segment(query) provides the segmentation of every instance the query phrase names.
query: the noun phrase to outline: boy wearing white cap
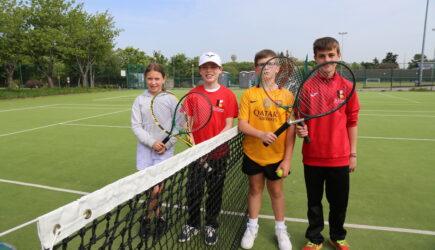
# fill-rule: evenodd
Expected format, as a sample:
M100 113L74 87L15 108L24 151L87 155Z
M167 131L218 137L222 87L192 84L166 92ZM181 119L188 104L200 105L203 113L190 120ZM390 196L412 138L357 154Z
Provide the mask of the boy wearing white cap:
M201 225L200 216L201 218L200 206L204 193L204 186L207 185L207 193L205 213L205 243L208 245L215 245L218 240L218 234L217 230L219 226L217 218L221 209L222 199L222 195L226 171L226 161L225 157L228 153L228 147L222 146L215 149L207 158L208 168L200 167L196 164L189 165L187 183L187 201L189 216L186 225L183 226L181 234L179 236L179 242L184 242L189 241L191 237L198 234ZM218 83L219 76L222 72L222 63L219 55L213 52L208 52L201 55L199 59L199 72L205 84L193 88L190 92L198 92L207 96L210 100L213 106L213 112L210 120L205 127L198 131L192 133L193 137L193 143L197 144L209 139L231 128L234 120L238 115L238 106L236 97L233 92L224 86Z

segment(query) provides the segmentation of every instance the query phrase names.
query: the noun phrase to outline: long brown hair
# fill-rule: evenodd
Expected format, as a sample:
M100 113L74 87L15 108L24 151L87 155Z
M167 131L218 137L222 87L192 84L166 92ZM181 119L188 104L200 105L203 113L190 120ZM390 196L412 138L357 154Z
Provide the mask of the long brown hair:
M161 64L155 63L150 63L147 67L144 72L144 76L146 80L146 76L149 72L154 71L161 73L162 76L165 80L166 74L164 68ZM165 85L164 83L161 90L164 91L166 90Z

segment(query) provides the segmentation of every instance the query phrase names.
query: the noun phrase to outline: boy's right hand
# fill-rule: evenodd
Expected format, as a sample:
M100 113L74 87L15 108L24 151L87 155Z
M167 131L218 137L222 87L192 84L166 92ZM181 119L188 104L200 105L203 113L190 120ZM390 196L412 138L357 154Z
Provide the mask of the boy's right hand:
M308 129L306 124L305 124L302 126L298 124L296 127L296 135L297 133L298 137L303 138L308 136Z
M264 143L268 145L272 144L277 138L277 136L272 132L263 132L260 137L260 138L262 141Z

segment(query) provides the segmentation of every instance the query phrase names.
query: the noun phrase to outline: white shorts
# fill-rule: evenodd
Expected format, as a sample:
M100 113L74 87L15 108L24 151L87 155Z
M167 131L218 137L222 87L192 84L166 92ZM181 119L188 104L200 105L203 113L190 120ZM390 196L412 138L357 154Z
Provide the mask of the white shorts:
M137 143L136 164L136 166L138 170L142 170L148 167L152 166L165 160L173 156L174 152L174 151L173 147L166 151L162 154L157 154L153 149L146 146L141 143Z

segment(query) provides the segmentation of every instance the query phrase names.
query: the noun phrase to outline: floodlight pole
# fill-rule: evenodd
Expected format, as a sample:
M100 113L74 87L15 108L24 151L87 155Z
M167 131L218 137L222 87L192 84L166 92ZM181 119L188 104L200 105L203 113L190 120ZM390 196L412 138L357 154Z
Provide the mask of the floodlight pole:
M434 52L432 64L431 67L432 65L432 70L431 79L432 83L431 84L431 91L434 84L434 79L435 63L435 46L434 48ZM435 28L432 28L432 31L435 31Z
M343 51L344 53L344 35L348 34L348 32L340 32L337 34L341 35L341 47L340 45L341 49L341 59L344 63Z
M421 57L419 71L419 79L418 84L420 85L422 84L423 76L423 70L424 52L425 42L426 30L427 16L428 12L429 0L427 0L426 9L424 25L423 36L422 46Z

